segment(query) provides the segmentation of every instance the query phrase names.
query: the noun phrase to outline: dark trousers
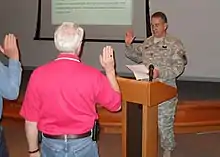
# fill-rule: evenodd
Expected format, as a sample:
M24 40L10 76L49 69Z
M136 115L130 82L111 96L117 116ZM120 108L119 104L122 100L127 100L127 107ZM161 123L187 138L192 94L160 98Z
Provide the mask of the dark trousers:
M0 126L0 157L9 157L9 155L7 147L5 138L2 126Z

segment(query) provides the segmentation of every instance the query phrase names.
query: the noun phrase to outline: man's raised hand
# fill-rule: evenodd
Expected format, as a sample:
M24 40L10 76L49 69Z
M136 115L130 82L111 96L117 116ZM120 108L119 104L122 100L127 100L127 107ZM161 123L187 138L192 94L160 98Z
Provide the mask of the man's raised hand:
M17 40L15 36L13 35L15 34L9 34L5 36L4 40L3 45L0 45L0 51L5 55L11 59L19 60L19 52L17 44Z
M115 66L114 68L115 64L114 57L114 51L112 47L111 46L107 46L103 48L103 51L99 58L100 58L100 62L102 66L105 70L106 71L110 71L114 70Z
M134 30L128 30L125 35L125 43L127 46L131 45L135 37L133 31Z

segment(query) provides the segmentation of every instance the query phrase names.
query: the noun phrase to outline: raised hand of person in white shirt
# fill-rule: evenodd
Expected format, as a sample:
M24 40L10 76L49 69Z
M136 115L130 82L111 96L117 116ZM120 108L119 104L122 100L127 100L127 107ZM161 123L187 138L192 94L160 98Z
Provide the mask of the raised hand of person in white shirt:
M112 47L111 46L107 46L103 48L103 51L99 58L100 58L100 62L102 66L105 70L106 72L110 72L115 71L115 66L114 55L114 51Z

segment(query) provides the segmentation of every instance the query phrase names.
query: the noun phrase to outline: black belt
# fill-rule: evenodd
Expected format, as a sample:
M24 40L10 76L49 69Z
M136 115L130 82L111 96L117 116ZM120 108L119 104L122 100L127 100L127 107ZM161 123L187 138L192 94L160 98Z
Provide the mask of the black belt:
M47 138L54 139L59 139L63 140L70 139L78 139L87 137L91 135L91 131L81 134L75 135L51 135L43 133L43 136Z

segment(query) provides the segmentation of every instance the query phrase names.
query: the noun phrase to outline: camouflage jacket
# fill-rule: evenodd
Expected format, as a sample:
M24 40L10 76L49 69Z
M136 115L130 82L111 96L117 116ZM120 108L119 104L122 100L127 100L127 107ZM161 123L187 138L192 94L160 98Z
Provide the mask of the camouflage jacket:
M152 36L148 38L140 45L136 47L132 45L128 46L126 46L125 54L128 58L137 63L142 63L146 65L147 67L151 64L153 64L155 68L159 69L159 79L163 82L174 80L184 72L185 66L187 63L187 61L185 49L182 43L179 39L173 37L167 34L162 40L156 43L154 41L154 37Z

